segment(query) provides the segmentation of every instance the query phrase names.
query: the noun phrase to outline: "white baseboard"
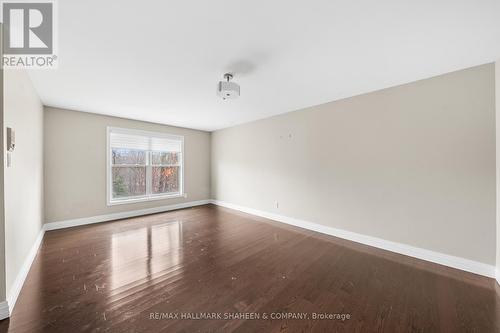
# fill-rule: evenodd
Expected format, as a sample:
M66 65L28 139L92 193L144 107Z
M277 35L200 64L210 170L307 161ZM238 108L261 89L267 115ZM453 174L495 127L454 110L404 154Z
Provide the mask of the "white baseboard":
M436 263L493 278L500 284L500 269L496 270L495 266L489 265L463 258L453 256L386 240L330 227L268 212L258 210L216 200L202 200L153 208L97 216L49 223L45 224L40 231L7 296L7 301L0 302L0 320L6 318L11 314L31 266L36 256L46 230L52 230L131 217L163 212L202 205L210 203L295 226L345 239L397 253Z
M459 257L449 255L400 243L390 241L331 227L314 223L277 214L237 205L230 203L217 200L210 201L216 205L240 211L306 229L330 235L348 240L386 250L443 265L458 269L493 278L495 278L496 267L491 265Z
M194 201L170 205L138 210L115 213L82 218L46 223L45 226L46 231L90 224L103 222L139 216L144 215L164 212L179 209L192 207L211 203L211 200L201 200L197 201Z
M0 302L0 320L9 317L13 310L20 292L28 274L32 264L36 256L44 235L45 231L77 226L108 221L131 217L163 212L179 209L192 207L211 203L211 200L201 200L199 201L195 201L171 205L152 208L132 211L109 214L84 218L55 222L45 224L40 231L13 284L7 295L7 301Z
M7 314L10 315L13 310L20 292L28 274L32 264L36 256L44 235L45 231L43 225L36 239L22 265L12 286L7 294L7 301L5 302L7 307ZM0 312L2 309L0 304L0 306Z
M2 320L9 317L10 315L9 311L9 307L7 301L3 301L1 302L0 303L0 320Z

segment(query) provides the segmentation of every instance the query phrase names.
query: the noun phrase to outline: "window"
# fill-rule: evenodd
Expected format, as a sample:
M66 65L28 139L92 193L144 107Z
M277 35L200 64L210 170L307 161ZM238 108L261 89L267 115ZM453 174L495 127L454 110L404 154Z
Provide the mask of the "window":
M169 197L178 197L183 195L183 137L167 134L108 127L107 134L108 143L107 148L108 159L107 188L108 205L168 198Z

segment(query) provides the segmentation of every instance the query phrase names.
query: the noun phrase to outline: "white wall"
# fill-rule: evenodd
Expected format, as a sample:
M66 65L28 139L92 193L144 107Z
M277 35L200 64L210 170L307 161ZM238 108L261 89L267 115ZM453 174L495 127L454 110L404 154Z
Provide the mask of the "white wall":
M193 201L210 199L210 133L206 132L88 113L46 107L44 114L45 133L44 137L45 159L45 222L54 222L157 207ZM189 197L111 206L107 206L106 193L106 126L136 129L183 135L185 151L184 157L185 177L185 191Z
M7 298L11 296L12 288L21 268L37 238L43 222L43 107L37 95L27 74L24 70L4 70L4 126L14 128L16 137L16 146L11 155L12 161L11 167L5 167L5 211L6 257L6 278Z
M489 64L318 106L219 131L212 132L212 192L215 199L247 207L291 217L468 259L495 266L495 139L494 66Z

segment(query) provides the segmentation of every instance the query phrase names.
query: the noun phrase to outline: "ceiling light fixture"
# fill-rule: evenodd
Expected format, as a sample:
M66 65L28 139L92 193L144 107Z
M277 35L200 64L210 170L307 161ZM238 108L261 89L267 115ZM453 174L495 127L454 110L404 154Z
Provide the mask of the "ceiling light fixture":
M240 87L237 83L229 81L233 78L233 74L229 73L225 73L224 76L225 81L219 81L217 91L217 95L221 97L223 100L230 99L234 99L240 96Z

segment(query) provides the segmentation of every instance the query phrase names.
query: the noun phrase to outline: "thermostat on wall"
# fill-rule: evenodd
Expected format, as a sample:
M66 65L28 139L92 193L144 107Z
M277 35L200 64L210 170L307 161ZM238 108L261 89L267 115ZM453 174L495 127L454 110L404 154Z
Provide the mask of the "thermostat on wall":
M13 129L9 127L7 127L7 151L11 152L14 150L15 146L15 133Z

